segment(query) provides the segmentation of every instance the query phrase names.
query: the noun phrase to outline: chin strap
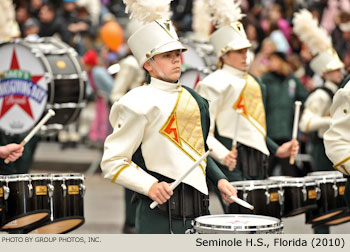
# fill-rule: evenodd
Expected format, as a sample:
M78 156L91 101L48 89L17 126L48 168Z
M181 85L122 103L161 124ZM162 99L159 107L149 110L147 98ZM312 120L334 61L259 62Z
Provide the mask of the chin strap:
M155 70L157 71L161 78L165 81L170 81L160 69L156 63L153 59L152 57L150 60L149 58L150 63Z

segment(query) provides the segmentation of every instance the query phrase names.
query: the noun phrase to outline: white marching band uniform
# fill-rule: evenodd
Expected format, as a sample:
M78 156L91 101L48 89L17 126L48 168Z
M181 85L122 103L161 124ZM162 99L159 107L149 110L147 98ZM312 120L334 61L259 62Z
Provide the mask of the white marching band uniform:
M350 130L349 132L350 124L350 82L348 82L345 87L338 90L334 97L332 105L330 111L332 118L329 130L328 129L324 135L324 142L327 156L333 163L335 169L339 171L348 176L350 176Z
M237 141L247 146L254 148L269 156L269 151L266 144L266 132L265 113L259 84L248 74L232 67L224 64L223 68L216 71L208 76L198 83L196 91L208 100L210 105L209 105L211 121L210 130L207 142L209 148L213 149L211 156L220 163L224 165L224 158L230 151L214 137L214 130L216 126L220 135L232 139L234 138L237 116L240 116L238 130ZM246 114L242 113L238 114L236 111L239 107L239 102L241 98L245 101ZM249 93L244 91L249 90Z
M147 173L131 161L132 156L141 144L142 153L147 169L173 179L180 177L204 152L204 143L200 121L200 113L197 103L187 90L178 85L156 79L151 77L151 84L133 89L112 106L110 120L115 129L105 142L105 149L101 164L105 177L132 190L147 196L150 188L158 179ZM205 161L187 176L183 182L192 186L204 194L208 194L205 172ZM178 125L179 120L177 120L186 109L193 109L193 116L187 120L181 120L183 125ZM179 99L186 99L187 107L178 107Z
M143 69L139 65L136 58L132 54L123 59L118 62L120 69L115 79L113 88L109 98L112 103L118 100L126 93L130 90L140 86L145 79L145 73Z
M303 112L301 117L299 126L301 131L307 133L317 131L318 138L323 138L325 131L329 128L331 120L330 115L330 109L332 102L332 97L323 89L317 89L316 91L310 94L305 103ZM330 90L335 94L338 89L338 85L330 81L326 81L324 86Z

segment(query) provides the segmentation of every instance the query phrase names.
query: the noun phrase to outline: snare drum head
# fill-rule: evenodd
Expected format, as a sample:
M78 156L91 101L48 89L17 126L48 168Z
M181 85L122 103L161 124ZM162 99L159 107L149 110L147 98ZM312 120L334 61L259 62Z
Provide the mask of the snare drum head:
M276 187L277 187L278 183L276 181L264 180L246 180L244 181L239 181L231 182L229 183L237 189L239 189L244 188L248 190L251 188L252 189L257 188Z
M240 230L244 231L245 230L268 229L272 229L278 227L282 225L280 220L276 218L267 216L259 215L250 215L228 214L223 215L212 215L202 216L195 219L194 224L194 229L213 229L226 231L233 230Z
M321 177L324 178L343 178L343 176L341 172L337 171L319 171L315 172L312 172L307 174L307 176Z
M0 129L11 134L20 134L29 131L41 117L46 107L48 95L48 84L44 75L46 71L40 59L40 55L32 52L29 46L26 46L22 39L15 42L11 42L0 45L0 54L2 58L0 62L0 71L2 75L0 78Z

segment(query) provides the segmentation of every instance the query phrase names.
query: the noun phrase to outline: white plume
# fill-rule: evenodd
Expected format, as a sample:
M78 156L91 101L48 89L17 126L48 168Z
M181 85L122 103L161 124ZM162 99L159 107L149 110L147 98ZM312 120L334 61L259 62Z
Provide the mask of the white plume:
M142 23L146 24L158 19L170 19L171 14L172 14L170 10L170 2L173 0L123 0L124 4L126 5L126 9L125 12L130 14L130 18L135 19L141 22Z
M298 12L294 14L293 21L293 31L299 38L308 48L314 56L321 52L333 47L332 46L332 42L330 37L325 29L319 26L317 19L315 19L309 11L305 9L303 9Z
M235 22L240 20L246 15L241 12L240 4L241 6L241 0L233 1L235 0L211 0L210 2L210 6L212 10L213 14L213 17L212 17L214 25L218 28L228 25L233 22Z
M12 3L12 0L1 0L0 3L1 14L0 17L0 43L8 41L12 38L14 37L18 37L20 35L19 32L19 28L17 22L16 24L15 16L15 12L14 7Z
M209 0L195 0L193 4L193 15L192 28L194 32L199 38L206 39L209 37L211 30L211 18L209 6Z

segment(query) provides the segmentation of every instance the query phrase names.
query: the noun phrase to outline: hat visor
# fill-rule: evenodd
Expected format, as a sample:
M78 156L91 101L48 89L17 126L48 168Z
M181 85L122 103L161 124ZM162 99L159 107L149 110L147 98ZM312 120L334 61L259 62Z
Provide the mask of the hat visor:
M175 40L177 41L172 41L163 45L162 45L156 49L154 49L150 55L141 62L140 63L141 66L143 66L145 62L156 55L163 53L172 51L176 50L180 50L183 52L187 50L187 48L183 46L183 44L179 41Z
M244 49L249 48L252 46L249 40L244 39L241 39L233 41L226 46L226 47L221 50L220 51L218 57L219 58L228 52L233 50L234 51L240 50Z
M324 72L328 72L344 68L345 66L343 62L338 59L335 59L333 60L328 63L326 68Z

